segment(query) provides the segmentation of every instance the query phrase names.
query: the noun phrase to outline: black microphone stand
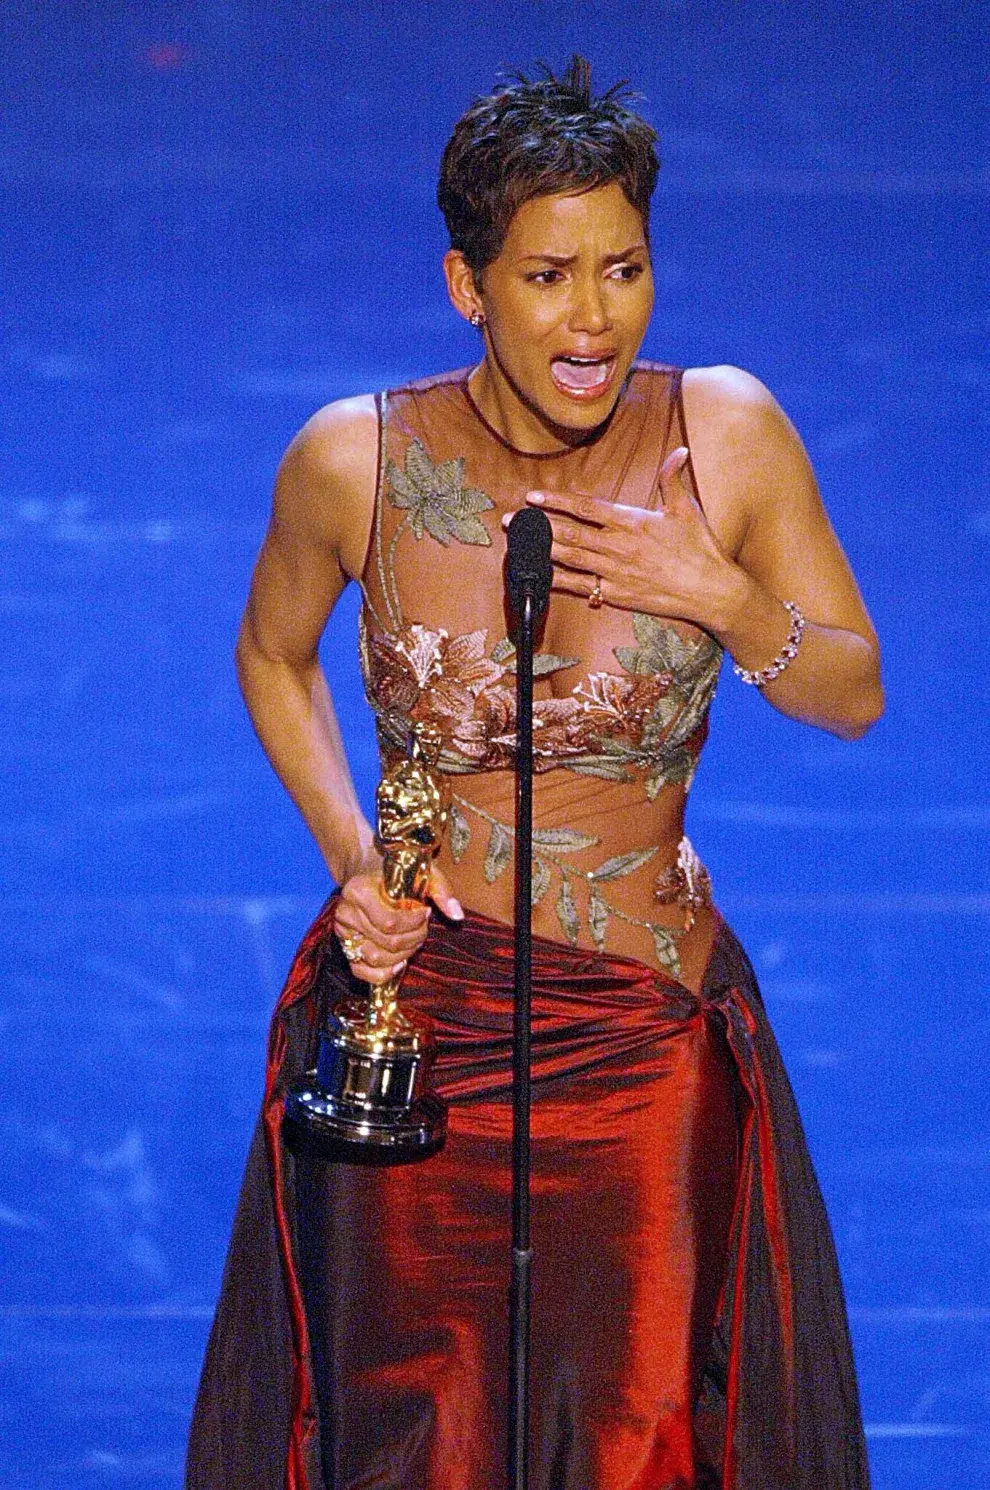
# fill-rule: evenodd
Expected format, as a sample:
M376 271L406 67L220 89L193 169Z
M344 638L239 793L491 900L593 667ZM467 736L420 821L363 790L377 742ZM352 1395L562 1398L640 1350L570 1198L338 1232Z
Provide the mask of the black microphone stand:
M528 588L522 597L516 653L517 727L516 826L514 943L515 959L515 989L513 1035L512 1264L510 1299L510 1340L508 1466L508 1490L527 1490L529 1427L529 1340L532 1249L530 1243L530 1059L532 939L531 917L533 756L532 751L533 646L533 597Z
M508 524L506 578L516 651L516 802L514 946L515 950L515 987L513 1033L512 1230L512 1256L510 1302L510 1347L507 1462L509 1490L527 1490L529 1463L529 1343L532 1254L530 1239L530 1083L532 935L531 922L533 747L533 659L534 631L546 612L552 583L552 527L546 515L531 508L518 510Z

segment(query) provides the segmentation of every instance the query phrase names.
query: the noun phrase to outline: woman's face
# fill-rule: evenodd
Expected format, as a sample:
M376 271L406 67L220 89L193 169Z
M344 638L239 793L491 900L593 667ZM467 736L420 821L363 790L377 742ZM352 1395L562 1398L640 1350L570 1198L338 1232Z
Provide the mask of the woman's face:
M643 221L616 182L584 193L541 196L524 203L512 219L501 252L480 277L480 302L486 318L486 362L478 376L475 396L487 404L486 415L498 414L512 443L533 449L547 448L548 442L571 441L595 429L611 413L645 332L653 306L653 280Z

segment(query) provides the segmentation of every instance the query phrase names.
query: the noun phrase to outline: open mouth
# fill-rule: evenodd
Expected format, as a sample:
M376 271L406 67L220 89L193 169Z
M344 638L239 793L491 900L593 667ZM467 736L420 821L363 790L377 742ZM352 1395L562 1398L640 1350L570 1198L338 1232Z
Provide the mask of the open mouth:
M611 382L616 360L612 353L598 358L570 356L557 357L551 364L551 372L553 380L558 389L569 396L579 398L595 398L605 392Z

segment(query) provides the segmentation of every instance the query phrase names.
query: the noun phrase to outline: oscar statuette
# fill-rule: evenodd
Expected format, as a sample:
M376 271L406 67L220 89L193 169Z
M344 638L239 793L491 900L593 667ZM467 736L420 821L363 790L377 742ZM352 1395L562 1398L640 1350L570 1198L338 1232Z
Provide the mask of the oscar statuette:
M345 997L334 1006L320 1035L317 1064L286 1096L283 1133L290 1148L349 1163L396 1165L426 1159L441 1148L446 1136L446 1103L427 1086L437 1047L429 1020L408 1015L398 1006L400 975L379 985L366 985L367 995ZM377 788L376 846L383 859L383 893L393 905L427 900L431 863L440 845L448 814L449 789L433 768L439 755L439 738L429 727L416 726L408 754L387 770Z

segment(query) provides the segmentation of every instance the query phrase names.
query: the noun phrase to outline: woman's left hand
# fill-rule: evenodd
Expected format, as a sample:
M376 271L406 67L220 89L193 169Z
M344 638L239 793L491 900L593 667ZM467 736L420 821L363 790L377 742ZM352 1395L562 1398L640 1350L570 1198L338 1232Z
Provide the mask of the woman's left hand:
M603 603L614 607L683 619L715 631L724 596L739 577L738 568L720 547L697 501L686 487L682 475L689 453L681 446L668 456L659 475L662 506L654 510L621 505L590 496L534 491L527 494L527 503L545 509L553 526L554 590L589 597L598 579Z

